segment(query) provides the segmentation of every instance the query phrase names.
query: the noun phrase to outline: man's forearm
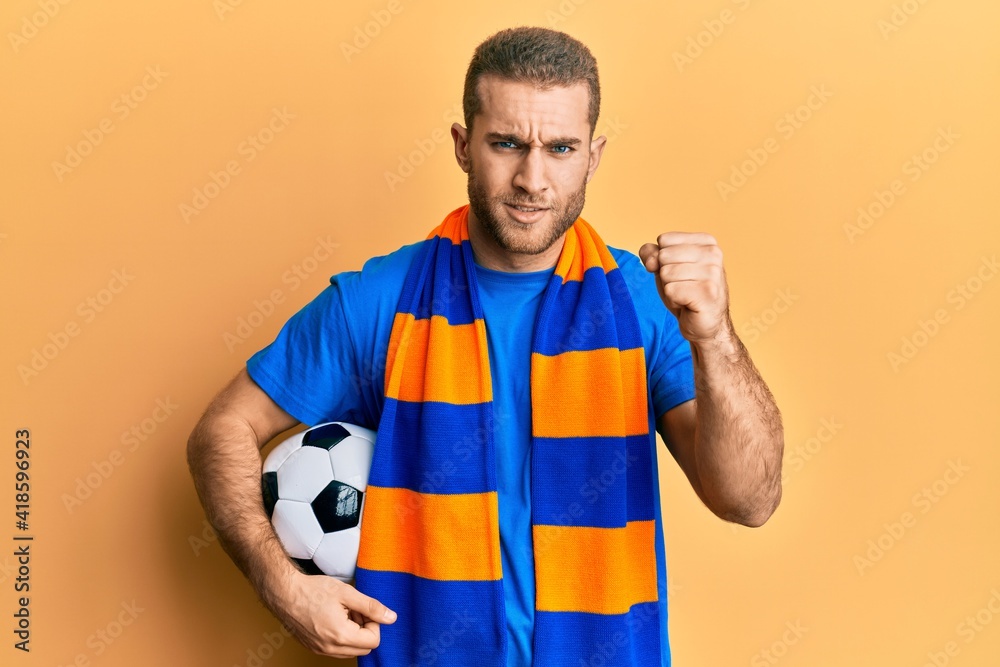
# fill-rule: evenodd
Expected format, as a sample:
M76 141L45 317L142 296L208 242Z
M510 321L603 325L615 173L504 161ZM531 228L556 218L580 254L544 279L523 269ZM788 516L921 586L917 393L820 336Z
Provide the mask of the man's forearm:
M188 462L195 485L209 521L217 533L223 548L251 583L266 605L273 610L276 591L288 589L284 581L296 571L276 537L263 508L260 477L261 462L257 437L249 425L237 419L220 417L214 419L207 415L196 426L189 439L187 450Z
M730 325L726 335L710 343L692 344L697 411L695 435L695 459L701 487L713 510L723 518L746 525L758 526L764 523L778 505L781 495L781 466L783 451L783 432L780 413L772 395L755 367L746 349Z
M307 575L297 568L280 543L264 510L261 494L261 444L294 424L294 418L282 411L251 384L252 380L242 371L211 405L190 436L187 449L188 461L200 499L224 549L249 580L264 604L294 637L315 653L337 658L351 658L368 653L379 644L379 625L395 623L395 615L380 601L363 594L352 586L333 577Z

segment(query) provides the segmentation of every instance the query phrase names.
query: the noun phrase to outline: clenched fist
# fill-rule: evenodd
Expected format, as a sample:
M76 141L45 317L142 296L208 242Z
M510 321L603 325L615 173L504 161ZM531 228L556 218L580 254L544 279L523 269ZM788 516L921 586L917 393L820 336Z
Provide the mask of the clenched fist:
M704 343L725 340L735 334L729 315L728 290L723 262L723 254L714 237L706 233L668 232L659 235L656 243L646 243L639 249L639 256L647 270L655 274L659 293L665 305L677 318L682 335L692 343Z

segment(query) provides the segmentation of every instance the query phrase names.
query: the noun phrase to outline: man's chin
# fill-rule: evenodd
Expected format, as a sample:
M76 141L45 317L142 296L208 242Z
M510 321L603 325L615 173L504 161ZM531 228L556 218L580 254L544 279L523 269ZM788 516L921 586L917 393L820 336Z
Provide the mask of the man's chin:
M525 255L539 255L548 250L558 239L550 239L550 234L548 228L536 227L531 227L524 229L522 224L521 228L507 228L507 233L503 235L503 241L501 245L509 252Z

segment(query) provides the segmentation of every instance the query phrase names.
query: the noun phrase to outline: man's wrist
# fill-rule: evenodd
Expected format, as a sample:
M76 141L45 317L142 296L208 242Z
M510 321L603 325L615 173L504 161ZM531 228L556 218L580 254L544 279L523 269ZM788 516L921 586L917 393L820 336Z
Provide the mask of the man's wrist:
M692 354L697 359L707 359L720 358L735 362L742 356L744 349L728 316L726 322L715 336L709 339L691 342Z

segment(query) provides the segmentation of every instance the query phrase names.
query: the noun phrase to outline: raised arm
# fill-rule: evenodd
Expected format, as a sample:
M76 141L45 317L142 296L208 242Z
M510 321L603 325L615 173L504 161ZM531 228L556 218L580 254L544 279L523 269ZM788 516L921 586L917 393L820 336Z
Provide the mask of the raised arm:
M212 402L191 433L187 447L187 459L198 495L225 551L248 579L266 607L307 647L319 654L340 658L366 655L380 643L380 623L392 623L396 616L378 601L362 594L351 585L330 577L305 575L285 553L264 510L261 495L261 448L275 436L299 423L255 384L244 368Z
M657 244L644 244L639 253L647 270L656 274L659 292L667 308L677 317L680 331L691 344L696 398L667 411L656 421L659 432L701 500L720 518L749 526L760 526L771 516L780 502L783 429L778 407L734 329L728 311L728 293L721 252L714 238L707 234L675 232L659 235Z

